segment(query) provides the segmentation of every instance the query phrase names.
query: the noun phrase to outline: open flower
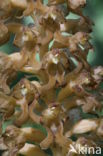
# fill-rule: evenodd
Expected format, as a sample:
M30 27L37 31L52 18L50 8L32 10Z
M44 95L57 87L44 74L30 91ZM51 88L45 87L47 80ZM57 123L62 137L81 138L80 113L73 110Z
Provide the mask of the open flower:
M92 22L88 17L84 16L82 9L86 4L86 0L48 0L48 4L44 4L43 0L0 0L0 45L3 45L9 41L13 33L14 37L12 42L18 49L19 51L8 54L0 53L0 149L3 153L2 156L18 156L21 154L25 156L48 156L48 149L52 151L53 156L79 156L78 151L78 145L96 148L98 144L100 147L101 145L99 141L103 138L103 120L100 116L101 112L102 112L103 92L100 87L103 80L103 66L95 67L91 67L87 60L88 54L90 50L93 50L93 46L90 41L91 37L90 34L92 31ZM80 16L76 19L66 19L70 12ZM33 22L25 25L22 21L29 16ZM71 150L71 145L78 152L74 154ZM90 116L84 119L83 113ZM23 74L18 80L19 73Z

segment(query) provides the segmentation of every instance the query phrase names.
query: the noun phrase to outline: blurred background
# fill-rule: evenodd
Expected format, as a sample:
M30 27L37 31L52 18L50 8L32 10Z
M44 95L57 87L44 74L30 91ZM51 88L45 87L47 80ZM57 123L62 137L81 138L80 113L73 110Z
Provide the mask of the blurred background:
M92 52L89 56L89 60L92 65L103 65L103 0L87 0L87 5L84 11L86 15L87 15L94 21L95 25L93 27L93 36L92 34L93 38L92 40L94 47L94 55Z
M99 65L103 65L103 0L87 0L87 4L84 10L84 14L85 14L91 18L95 24L93 27L93 33L91 34L92 36L92 42L94 46L94 52L90 52L88 57L88 61L89 61L91 65L95 66ZM0 51L3 51L7 53L11 53L15 51L19 51L18 50L15 46L11 45L12 39L13 41L13 36L12 36L10 41L7 44L0 47ZM24 24L28 24L31 19L27 18L22 21L26 23ZM49 0L44 0L46 4L46 2Z

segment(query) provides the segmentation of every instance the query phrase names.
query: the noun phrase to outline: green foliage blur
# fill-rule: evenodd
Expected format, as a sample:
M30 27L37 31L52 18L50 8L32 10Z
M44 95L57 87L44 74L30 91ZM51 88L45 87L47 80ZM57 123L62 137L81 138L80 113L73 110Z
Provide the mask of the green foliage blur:
M92 65L103 65L103 0L87 0L87 5L84 11L86 15L87 15L92 19L95 24L93 27L92 40L94 47L94 53L93 53L89 55L89 60Z

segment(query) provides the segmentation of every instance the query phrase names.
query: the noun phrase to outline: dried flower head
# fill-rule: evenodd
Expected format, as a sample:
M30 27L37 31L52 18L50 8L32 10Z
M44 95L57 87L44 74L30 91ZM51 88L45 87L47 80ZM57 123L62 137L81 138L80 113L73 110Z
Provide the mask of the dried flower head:
M103 66L95 67L91 67L87 60L88 53L93 47L90 41L93 22L83 14L82 9L86 4L86 0L48 0L47 5L41 0L0 0L0 45L3 45L9 41L12 34L15 35L12 42L18 49L18 51L11 54L5 54L0 51L0 131L0 149L3 153L2 156L19 156L20 154L26 156L49 156L45 149L50 149L53 155L54 156L79 156L79 154L72 153L70 148L71 144L78 152L78 143L82 146L94 147L101 146L98 140L103 137L103 119L99 116L102 109L103 93L100 87L103 80ZM34 22L34 23L27 25L23 24L22 20L30 16ZM71 12L78 15L78 19L67 19L67 15ZM14 82L17 78L19 72L23 73L23 77L15 83ZM84 119L83 113L91 115L88 117ZM75 135L76 139L72 140ZM9 124L5 127L5 123Z

